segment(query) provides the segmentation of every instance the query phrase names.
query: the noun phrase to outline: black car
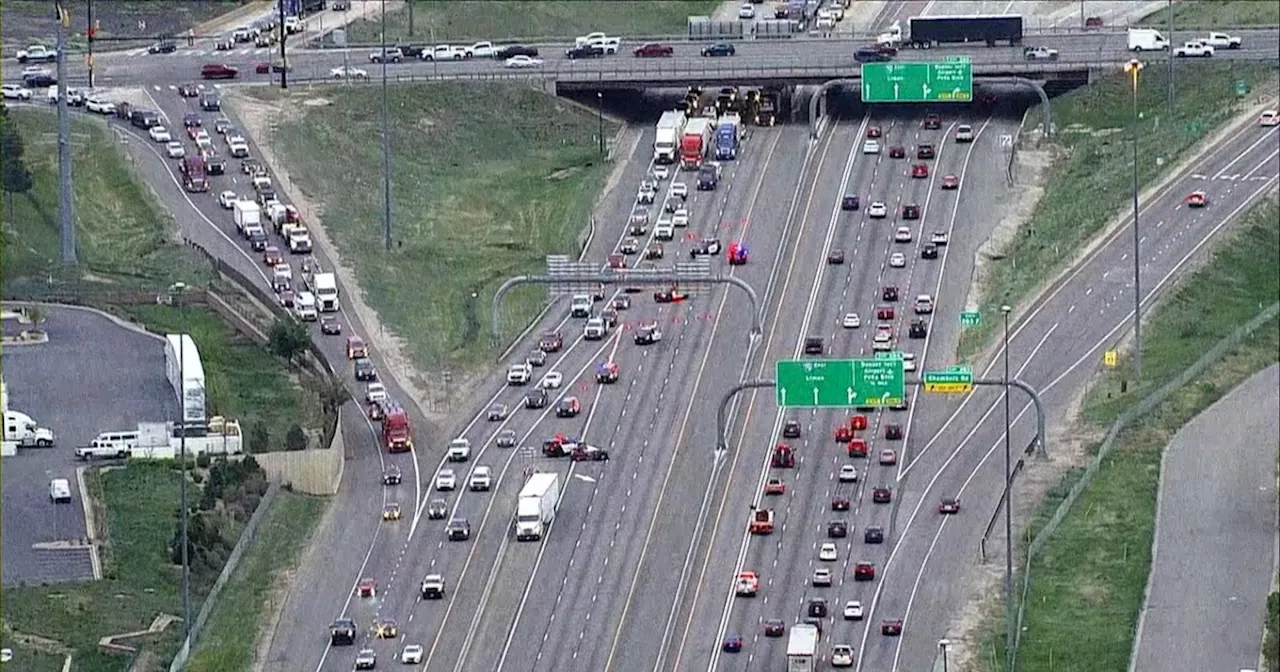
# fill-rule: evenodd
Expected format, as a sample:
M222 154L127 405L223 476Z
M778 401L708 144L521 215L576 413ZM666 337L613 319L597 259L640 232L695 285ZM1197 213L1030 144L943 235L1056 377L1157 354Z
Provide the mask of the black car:
M163 39L148 47L148 54L166 54L175 52L178 46L171 40L167 39Z
M411 45L398 45L394 47L399 49L405 58L417 59L421 59L424 50L423 47Z
M884 286L882 289L882 300L888 302L895 302L899 300L899 291L897 286Z
M28 74L23 76L23 83L26 88L45 88L57 85L57 79L51 75L42 73L40 74Z
M647 345L655 343L661 340L660 332L656 326L652 325L643 325L637 331L634 339L635 345Z
M200 95L200 91L196 84L188 83L179 86L178 91L180 96L184 98L193 98Z
M450 520L447 526L447 533L449 541L464 541L470 538L470 528L469 523L466 519L460 518L455 518Z
M207 172L211 175L220 175L225 173L226 167L225 159L219 155L216 151L211 150L207 150L202 153L206 166Z
M402 483L402 474L400 468L394 465L390 465L383 473L382 478L382 483L385 485L398 485Z
M337 619L330 626L330 641L332 646L349 646L354 644L357 629L354 621L350 619Z
M902 206L902 218L905 220L917 220L920 218L921 210L919 205L915 204L911 204Z
M130 117L130 123L137 128L148 129L161 123L159 114L153 111L145 109L136 109L131 112Z
M802 431L799 421L792 419L788 419L785 423L782 432L783 437L789 439L797 439L801 438Z
M921 259L938 259L938 247L934 244L926 244L921 251Z
M830 538L843 538L847 536L848 532L848 524L843 521L830 521L827 525L827 536Z
M690 257L693 258L699 256L714 256L720 253L722 246L721 242L717 239L704 239L690 249Z
M735 48L732 44L724 43L719 43L706 46L701 50L701 55L705 57L727 57L734 56L736 52Z
M812 618L825 618L828 614L828 608L827 601L823 598L812 598L808 601L807 608L807 615Z
M713 165L704 165L699 170L697 178L697 190L701 191L710 190L716 190L720 176L719 166Z
M354 365L354 375L357 381L372 381L377 379L377 375L373 362L367 358L360 358L355 360Z
M869 544L880 544L884 542L884 532L882 527L878 526L868 526L864 532L864 543Z
M540 349L534 349L527 355L526 360L529 365L533 367L540 367L546 364L547 357L547 353Z
M250 233L248 239L252 250L256 252L263 252L267 245L268 240L264 230L258 229Z
M515 430L507 428L509 429L503 429L497 436L495 442L498 448L514 448L517 444L518 436Z
M433 520L437 520L444 519L448 513L448 505L445 499L434 499L429 503L427 511L428 519Z
M936 158L936 149L933 144L926 143L918 146L917 149L917 158L921 160Z
M217 94L207 93L201 97L200 105L202 110L209 111L219 111L221 108L220 98Z
M539 388L531 391L525 395L524 404L527 409L541 409L546 407L548 402L548 394L545 389Z
M924 319L915 319L910 323L908 336L912 339L921 339L926 338L928 329L927 324Z
M807 337L804 342L804 354L809 355L820 355L824 353L825 346L824 341L821 337Z
M184 115L183 122L184 128L201 127L202 123L201 117L195 113L188 113Z
M891 56L887 53L883 53L875 47L860 47L855 53L855 61L861 63L868 63L887 62L891 60Z
M504 60L516 56L538 57L538 49L534 47L519 45L510 45L499 48L495 53L495 59Z
M566 52L566 57L572 60L587 58L596 58L605 56L605 50L602 45L582 45L569 48Z

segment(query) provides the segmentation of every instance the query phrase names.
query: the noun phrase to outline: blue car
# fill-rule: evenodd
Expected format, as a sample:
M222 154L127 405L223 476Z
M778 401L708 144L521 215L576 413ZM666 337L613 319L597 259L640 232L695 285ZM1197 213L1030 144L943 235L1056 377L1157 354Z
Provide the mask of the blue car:
M841 209L845 211L855 211L860 209L860 200L858 196L854 194L845 194L842 199L841 205Z
M713 44L703 48L701 52L702 56L707 57L726 57L735 55L735 49L732 44L722 43Z
M874 47L861 47L855 53L855 60L860 63L866 63L887 62L892 60L890 54L884 53L880 50Z

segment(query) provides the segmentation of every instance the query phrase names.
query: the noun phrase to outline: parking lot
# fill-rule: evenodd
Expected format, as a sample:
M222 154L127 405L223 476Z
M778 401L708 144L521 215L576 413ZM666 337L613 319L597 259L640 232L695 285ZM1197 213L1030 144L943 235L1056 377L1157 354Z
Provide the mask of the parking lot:
M98 313L62 308L44 308L46 320L41 326L49 335L49 343L4 348L3 356L4 380L8 387L10 408L30 415L38 424L54 430L56 446L50 449L22 449L17 456L4 458L2 482L5 543L1 578L4 585L81 579L93 576L89 552L83 545L87 536L80 490L76 484L74 447L86 444L102 431L132 429L141 421L159 421L176 418L177 403L166 381L163 341L124 327ZM49 497L49 481L64 477L72 483L72 504L54 505ZM12 320L5 320L5 334L13 332Z

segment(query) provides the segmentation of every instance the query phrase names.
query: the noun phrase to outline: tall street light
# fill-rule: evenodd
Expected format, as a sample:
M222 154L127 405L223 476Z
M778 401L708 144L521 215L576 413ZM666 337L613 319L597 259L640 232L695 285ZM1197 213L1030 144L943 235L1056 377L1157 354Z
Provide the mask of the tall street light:
M605 152L605 141L603 137L604 128L603 117L603 93L598 91L597 94L598 132L598 151L602 156Z
M391 193L391 174L388 84L387 73L387 51L386 0L381 0L380 58L381 72L381 112L383 165L384 231L384 244L387 251L392 250L392 216Z
M1013 608L1013 575L1012 498L1011 485L1012 471L1011 448L1010 372L1009 315L1012 309L1007 305L1001 305L1003 322L1004 374L1003 378L1004 398L1004 455L1005 489L1006 495L1004 508L1006 541L1005 558L1006 570L1004 581L1006 628L1006 671L1013 672L1014 613Z
M1138 59L1131 59L1124 67L1126 73L1130 76L1132 87L1132 178L1133 216L1133 274L1134 296L1134 315L1133 320L1134 342L1135 382L1140 385L1142 378L1142 359L1140 260L1138 145L1139 121L1138 92L1139 74L1144 66Z
M948 653L951 643L949 639L944 638L937 641L938 647L942 656L943 664L943 672L949 672L948 663Z

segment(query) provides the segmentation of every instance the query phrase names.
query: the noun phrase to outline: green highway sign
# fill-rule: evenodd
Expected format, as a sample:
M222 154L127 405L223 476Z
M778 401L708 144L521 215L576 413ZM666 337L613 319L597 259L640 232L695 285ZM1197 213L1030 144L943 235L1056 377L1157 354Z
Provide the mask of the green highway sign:
M967 311L960 312L960 323L964 326L977 326L980 322L980 313L976 310Z
M900 355L896 357L852 360L778 360L775 366L776 394L777 406L784 408L847 408L861 406L894 406L902 404L905 396L905 379L903 363Z
M973 390L973 373L971 368L962 366L953 366L943 371L924 372L923 379L925 392L944 393L966 393Z
M941 63L912 62L908 63L866 63L861 65L862 101L870 103L915 102L972 102L972 65L967 61L958 60Z

